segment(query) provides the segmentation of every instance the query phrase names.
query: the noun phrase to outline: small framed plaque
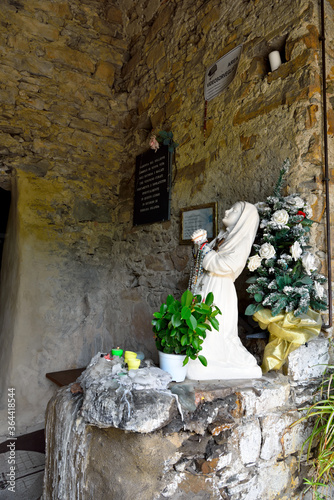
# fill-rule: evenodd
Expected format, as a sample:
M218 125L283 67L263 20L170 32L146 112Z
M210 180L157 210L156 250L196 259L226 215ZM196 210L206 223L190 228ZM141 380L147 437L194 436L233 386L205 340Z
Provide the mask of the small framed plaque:
M209 241L216 237L217 233L217 202L212 203L189 207L181 209L181 221L180 244L192 244L191 236L194 231L198 229L206 229Z

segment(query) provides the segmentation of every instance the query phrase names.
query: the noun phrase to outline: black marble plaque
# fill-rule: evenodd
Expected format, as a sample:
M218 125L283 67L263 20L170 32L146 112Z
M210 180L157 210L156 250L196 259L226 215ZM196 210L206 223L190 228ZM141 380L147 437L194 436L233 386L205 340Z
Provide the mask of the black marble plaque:
M168 146L161 146L156 152L150 150L136 157L135 192L133 225L147 224L162 221L166 221L170 219L171 170L171 159L172 155L168 150Z

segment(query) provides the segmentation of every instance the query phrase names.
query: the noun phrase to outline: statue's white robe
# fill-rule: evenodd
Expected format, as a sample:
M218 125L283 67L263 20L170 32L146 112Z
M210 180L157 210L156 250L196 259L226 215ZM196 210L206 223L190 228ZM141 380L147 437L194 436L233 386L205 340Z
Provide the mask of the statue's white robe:
M199 281L197 288L197 293L201 294L203 298L211 291L214 295L214 302L221 311L221 315L216 316L219 321L219 330L207 331L207 336L203 343L201 354L207 358L208 366L204 367L198 359L188 361L187 377L194 380L231 379L259 378L262 374L261 368L257 364L256 360L242 344L238 336L238 309L237 298L234 281L241 273L246 264L255 237L259 222L259 218L256 207L244 201L244 208L239 220L228 235L224 242L217 251L212 250L206 255L203 261L204 272Z

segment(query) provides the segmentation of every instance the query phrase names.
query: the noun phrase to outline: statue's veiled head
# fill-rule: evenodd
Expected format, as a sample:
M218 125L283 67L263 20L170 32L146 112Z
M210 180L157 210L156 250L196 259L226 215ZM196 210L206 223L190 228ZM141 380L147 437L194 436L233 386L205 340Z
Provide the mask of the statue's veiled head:
M225 211L225 213L224 217L222 221L225 227L230 231L231 231L238 221L239 220L244 208L244 203L242 202L236 202L231 208Z

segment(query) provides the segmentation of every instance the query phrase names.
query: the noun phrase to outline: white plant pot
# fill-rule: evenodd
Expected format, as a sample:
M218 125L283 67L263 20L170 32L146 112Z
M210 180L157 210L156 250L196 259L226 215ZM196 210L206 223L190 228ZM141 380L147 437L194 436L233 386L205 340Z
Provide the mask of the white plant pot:
M187 365L183 366L183 362L186 356L184 355L173 354L169 354L158 351L159 355L159 360L160 368L168 373L172 376L172 380L176 382L181 382L185 379L187 371Z

